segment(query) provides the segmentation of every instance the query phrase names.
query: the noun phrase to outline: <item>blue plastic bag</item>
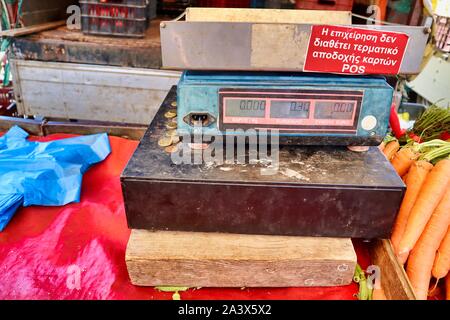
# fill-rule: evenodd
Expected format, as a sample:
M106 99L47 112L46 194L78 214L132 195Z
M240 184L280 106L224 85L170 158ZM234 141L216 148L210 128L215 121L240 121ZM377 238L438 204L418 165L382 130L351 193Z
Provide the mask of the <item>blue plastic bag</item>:
M0 231L2 231L20 206L40 205L51 206L57 206L80 201L81 184L83 175L91 165L102 161L110 154L111 150L107 134L98 134L45 142L37 142L27 141L28 133L16 126L8 131L4 136L0 137Z

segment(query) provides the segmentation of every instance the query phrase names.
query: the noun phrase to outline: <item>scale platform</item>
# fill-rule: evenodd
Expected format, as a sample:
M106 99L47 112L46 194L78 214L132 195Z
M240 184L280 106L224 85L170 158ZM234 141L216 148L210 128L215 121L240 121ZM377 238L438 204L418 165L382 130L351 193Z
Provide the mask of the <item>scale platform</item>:
M121 177L122 188L129 228L136 229L251 234L365 238L389 238L406 186L377 147L372 147L366 152L359 153L350 151L345 147L318 147L280 146L279 157L279 167L275 174L263 175L264 163L250 164L174 164L169 153L157 143L166 133L168 120L164 115L176 100L176 87L173 87L160 108Z

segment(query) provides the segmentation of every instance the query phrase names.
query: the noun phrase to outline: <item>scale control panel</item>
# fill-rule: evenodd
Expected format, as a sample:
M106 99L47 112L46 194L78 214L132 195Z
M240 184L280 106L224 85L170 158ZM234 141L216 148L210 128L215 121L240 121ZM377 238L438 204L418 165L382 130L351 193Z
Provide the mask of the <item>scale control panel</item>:
M289 76L285 74L237 73L220 73L186 72L178 84L178 129L192 131L199 126L204 134L232 134L235 130L244 129L267 130L283 137L282 141L298 144L335 145L378 145L386 135L393 90L382 77L358 77L294 74Z

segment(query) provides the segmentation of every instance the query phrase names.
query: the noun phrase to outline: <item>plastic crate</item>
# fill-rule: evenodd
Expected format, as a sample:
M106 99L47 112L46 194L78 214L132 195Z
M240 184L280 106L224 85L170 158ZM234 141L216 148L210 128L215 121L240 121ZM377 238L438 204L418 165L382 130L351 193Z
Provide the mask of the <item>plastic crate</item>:
M157 4L157 12L164 15L172 15L176 14L178 15L185 11L186 8L189 7L195 6L199 6L198 1L196 0L159 0Z
M148 0L110 1L106 2L90 0L80 1L82 13L82 18L81 25L83 33L88 34L116 36L137 37L143 37L148 25Z
M3 87L1 81L0 82L0 115L9 115L10 113L8 109L9 105L10 106L14 99L14 93L13 88L11 85L6 87Z
M295 4L296 9L313 10L334 10L347 11L351 11L353 6L353 0L296 0L296 6Z
M93 17L82 17L82 32L86 34L103 35L117 36L138 37L144 37L147 26L147 20L114 19L109 19Z
M109 4L118 5L116 4L123 5L132 5L143 6L148 4L149 0L80 0L80 3L83 2L99 3L104 4Z
M250 6L250 0L198 0L198 3L197 1L199 7L214 7L233 8L249 8Z
M151 20L157 17L157 0L150 0L148 6L148 19Z

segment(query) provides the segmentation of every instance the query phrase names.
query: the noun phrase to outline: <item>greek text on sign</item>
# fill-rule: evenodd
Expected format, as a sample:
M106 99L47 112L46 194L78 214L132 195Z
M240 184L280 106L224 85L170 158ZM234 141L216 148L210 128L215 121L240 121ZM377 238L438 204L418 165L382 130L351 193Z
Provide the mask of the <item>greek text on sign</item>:
M397 32L379 31L377 30L340 26L316 25L312 27L306 59L304 66L304 71L319 72L327 72L349 74L398 74L407 45L409 38L406 34Z

